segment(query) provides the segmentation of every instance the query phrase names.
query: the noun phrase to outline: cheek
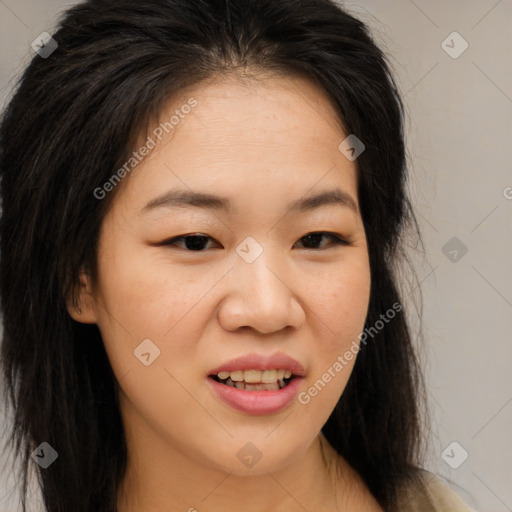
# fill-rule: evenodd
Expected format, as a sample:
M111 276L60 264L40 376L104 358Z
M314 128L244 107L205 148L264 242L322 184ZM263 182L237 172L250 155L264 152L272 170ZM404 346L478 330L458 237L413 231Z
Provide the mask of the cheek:
M204 323L212 313L209 303L209 290L213 290L229 269L228 265L210 265L207 272L199 272L195 266L171 265L168 260L161 258L150 261L132 256L117 260L115 264L111 261L105 260L100 267L99 277L102 292L99 298L102 306L98 308L99 326L110 361L117 376L122 376L135 369L140 370L140 363L134 356L134 352L143 340L150 339L161 352L150 368L163 366L171 368L178 366L180 371L187 366L175 362L193 360L198 350L197 342L204 334Z
M367 313L369 301L371 280L369 267L366 259L362 258L351 264L341 265L330 273L311 273L308 277L308 287L305 293L311 313L323 324L324 339L325 343L324 348L341 348L359 335L363 328Z
M202 300L206 291L213 287L223 274L222 269L210 272L199 279L192 267L171 272L168 264L154 262L150 265L139 265L139 261L127 259L114 267L103 267L100 277L103 277L101 299L106 307L100 308L101 316L99 324L106 351L122 392L125 414L131 414L135 411L164 436L170 435L168 425L173 424L173 429L178 439L186 435L200 423L205 423L203 411L187 390L200 383L205 376L191 372L191 362L196 360L199 348L197 342L203 334L204 327L198 319L207 315ZM149 352L151 363L147 366L137 357ZM213 421L207 425L211 430L216 426ZM138 348L142 346L146 347L143 351ZM126 418L129 424L132 419Z
M340 266L336 272L315 281L311 275L308 294L313 328L313 337L315 348L306 390L299 400L314 417L325 418L335 406L347 384L358 354L359 336L363 329L367 314L370 294L370 274L369 267L363 259L352 265ZM323 419L317 423L321 426Z
M173 265L163 258L153 259L128 257L114 265L107 261L100 272L101 299L110 317L105 319L107 322L113 318L123 325L129 332L137 337L143 336L161 338L183 317L189 313L211 287L213 287L222 275L222 269L213 268L207 273L202 273L199 279L197 270L193 266Z

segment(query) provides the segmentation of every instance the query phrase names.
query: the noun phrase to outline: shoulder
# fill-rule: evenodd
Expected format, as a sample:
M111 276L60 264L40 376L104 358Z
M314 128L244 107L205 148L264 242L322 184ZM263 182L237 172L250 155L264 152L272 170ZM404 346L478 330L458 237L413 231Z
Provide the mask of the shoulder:
M451 489L436 475L425 470L419 470L418 475L417 482L413 484L410 483L402 487L400 497L398 509L404 512L475 512Z

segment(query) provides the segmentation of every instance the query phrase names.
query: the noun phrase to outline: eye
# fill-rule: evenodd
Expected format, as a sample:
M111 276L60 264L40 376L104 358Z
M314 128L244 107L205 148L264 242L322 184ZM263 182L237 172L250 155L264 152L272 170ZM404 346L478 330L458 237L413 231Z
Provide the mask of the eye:
M178 236L157 244L161 246L173 246L193 252L202 252L207 249L213 247L208 247L208 242L212 241L220 245L210 236L199 233L195 234L191 234ZM350 243L336 234L327 232L312 232L300 238L294 247L299 243L302 243L304 249L324 249L334 245L350 245ZM326 240L330 240L330 243L322 243Z
M345 240L339 236L333 233L323 232L314 232L306 235L300 239L297 243L302 242L306 249L325 249L327 244L322 244L322 240L329 239L331 240L331 243L327 245L327 247L334 245L349 245L349 242Z
M190 251L201 252L206 248L208 241L213 241L214 239L206 235L200 234L191 234L187 235L184 235L170 239L159 245L168 246L176 246Z

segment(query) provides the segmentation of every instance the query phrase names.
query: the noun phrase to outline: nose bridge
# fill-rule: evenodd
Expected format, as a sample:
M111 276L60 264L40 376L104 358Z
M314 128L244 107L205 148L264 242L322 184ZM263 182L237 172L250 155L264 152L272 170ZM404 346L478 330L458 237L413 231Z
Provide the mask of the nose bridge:
M247 282L249 289L252 289L251 297L254 302L261 302L261 305L268 305L268 310L272 306L271 302L275 301L279 304L285 298L290 296L291 291L284 283L285 275L279 276L280 271L283 267L279 262L277 257L267 250L252 263L248 263L239 261L237 266L242 280Z
M240 279L239 283L243 286L245 298L255 309L268 314L282 310L289 301L292 292L287 288L283 282L285 276L278 278L280 266L276 252L267 247L254 261L249 262L240 257L235 269Z
M226 329L233 330L239 327L251 327L261 332L266 333L277 331L288 326L298 327L303 319L303 312L288 281L288 273L283 271L287 266L283 264L283 256L269 246L264 248L253 240L243 241L237 249L237 254L231 275L228 295L225 299L221 312L220 319Z

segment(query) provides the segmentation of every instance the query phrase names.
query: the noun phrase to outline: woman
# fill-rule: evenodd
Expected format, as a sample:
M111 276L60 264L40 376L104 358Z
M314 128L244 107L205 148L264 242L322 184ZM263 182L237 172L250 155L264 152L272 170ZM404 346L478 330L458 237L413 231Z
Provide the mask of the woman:
M1 127L1 289L4 332L2 359L5 382L14 411L13 446L23 463L23 486L26 490L28 467L37 467L47 511L133 511L328 510L349 511L469 510L438 478L420 469L423 437L421 375L414 354L396 278L404 228L416 226L407 197L402 105L385 58L362 24L329 0L212 1L151 0L146 2L90 0L68 10L53 38L42 42L4 114Z

